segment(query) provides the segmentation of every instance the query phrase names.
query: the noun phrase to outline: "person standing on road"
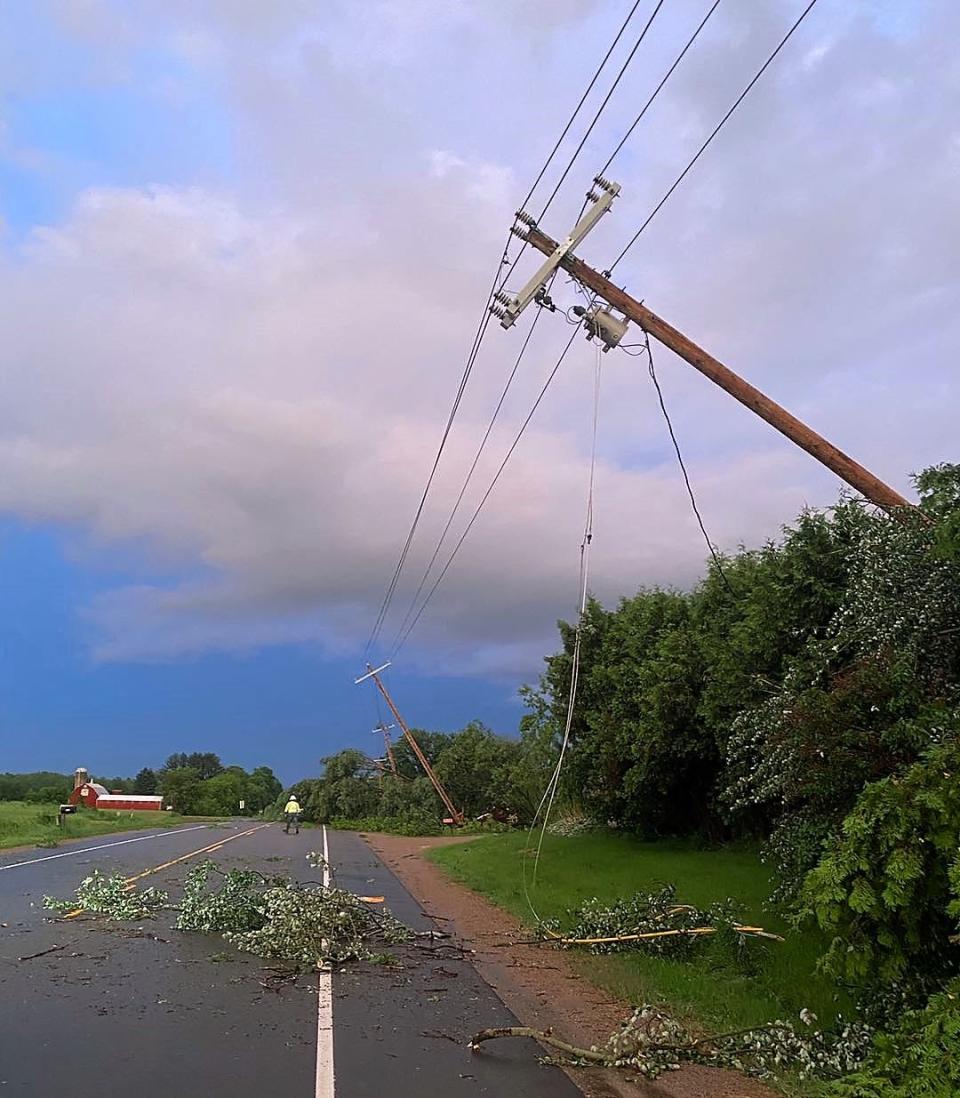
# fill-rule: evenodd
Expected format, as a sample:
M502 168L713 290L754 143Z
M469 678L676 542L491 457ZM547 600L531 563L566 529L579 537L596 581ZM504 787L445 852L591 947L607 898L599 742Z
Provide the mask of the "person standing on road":
M284 808L285 832L288 835L292 824L295 828L295 833L299 835L299 829L300 815L302 810L295 795L292 792Z

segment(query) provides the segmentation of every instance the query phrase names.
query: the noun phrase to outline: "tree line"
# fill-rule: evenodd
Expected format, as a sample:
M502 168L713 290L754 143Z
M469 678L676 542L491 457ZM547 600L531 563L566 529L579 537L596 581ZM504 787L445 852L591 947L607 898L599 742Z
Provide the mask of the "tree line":
M91 775L91 780L112 791L134 794L161 795L176 811L188 815L232 815L240 813L256 814L272 804L283 788L270 767L260 766L249 772L238 766L225 766L217 754L210 752L172 753L160 768L144 767L133 777ZM0 773L0 801L14 800L41 804L64 803L73 791L74 775L43 771L30 773Z

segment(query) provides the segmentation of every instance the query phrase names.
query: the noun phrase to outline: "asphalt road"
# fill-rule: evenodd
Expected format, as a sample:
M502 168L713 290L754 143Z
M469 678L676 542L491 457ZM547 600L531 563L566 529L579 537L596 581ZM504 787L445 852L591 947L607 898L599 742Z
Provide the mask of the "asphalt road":
M516 1021L458 950L426 942L396 950L403 966L348 966L332 974L332 1074L317 1065L318 1032L322 1049L326 997L315 973L280 981L263 960L230 949L219 937L174 932L170 913L145 924L108 924L88 918L50 923L41 905L44 893L67 897L92 867L129 876L224 839L226 844L209 854L224 866L245 865L267 872L314 878L305 854L323 846L320 830L285 836L278 824L248 833L255 823L240 820L226 825L110 836L60 848L0 855L0 954L0 1098L95 1092L99 1098L192 1098L196 1096L251 1098L274 1094L345 1098L492 1095L522 1098L573 1098L580 1093L559 1069L541 1066L531 1041L497 1042L472 1055L465 1041L477 1029ZM364 894L383 895L395 915L418 930L435 926L359 835L331 831L328 849L336 885ZM166 868L144 881L176 894L190 861Z

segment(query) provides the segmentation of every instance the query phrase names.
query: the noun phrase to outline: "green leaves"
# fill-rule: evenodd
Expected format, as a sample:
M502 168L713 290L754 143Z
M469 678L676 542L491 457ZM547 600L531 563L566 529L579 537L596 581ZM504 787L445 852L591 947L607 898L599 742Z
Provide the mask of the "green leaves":
M814 870L806 878L802 894L807 913L835 938L822 963L838 978L883 981L942 977L949 972L957 949L949 939L956 929L960 872L957 868L957 845L960 834L960 785L954 777L960 766L960 738L930 749L901 775L869 784Z

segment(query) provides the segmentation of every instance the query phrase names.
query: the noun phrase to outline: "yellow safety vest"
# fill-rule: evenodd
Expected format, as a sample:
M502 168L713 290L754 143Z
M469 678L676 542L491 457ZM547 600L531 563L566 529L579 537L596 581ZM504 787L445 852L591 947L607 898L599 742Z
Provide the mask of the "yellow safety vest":
M299 813L302 811L299 803L295 800L287 802L284 811L287 814Z

